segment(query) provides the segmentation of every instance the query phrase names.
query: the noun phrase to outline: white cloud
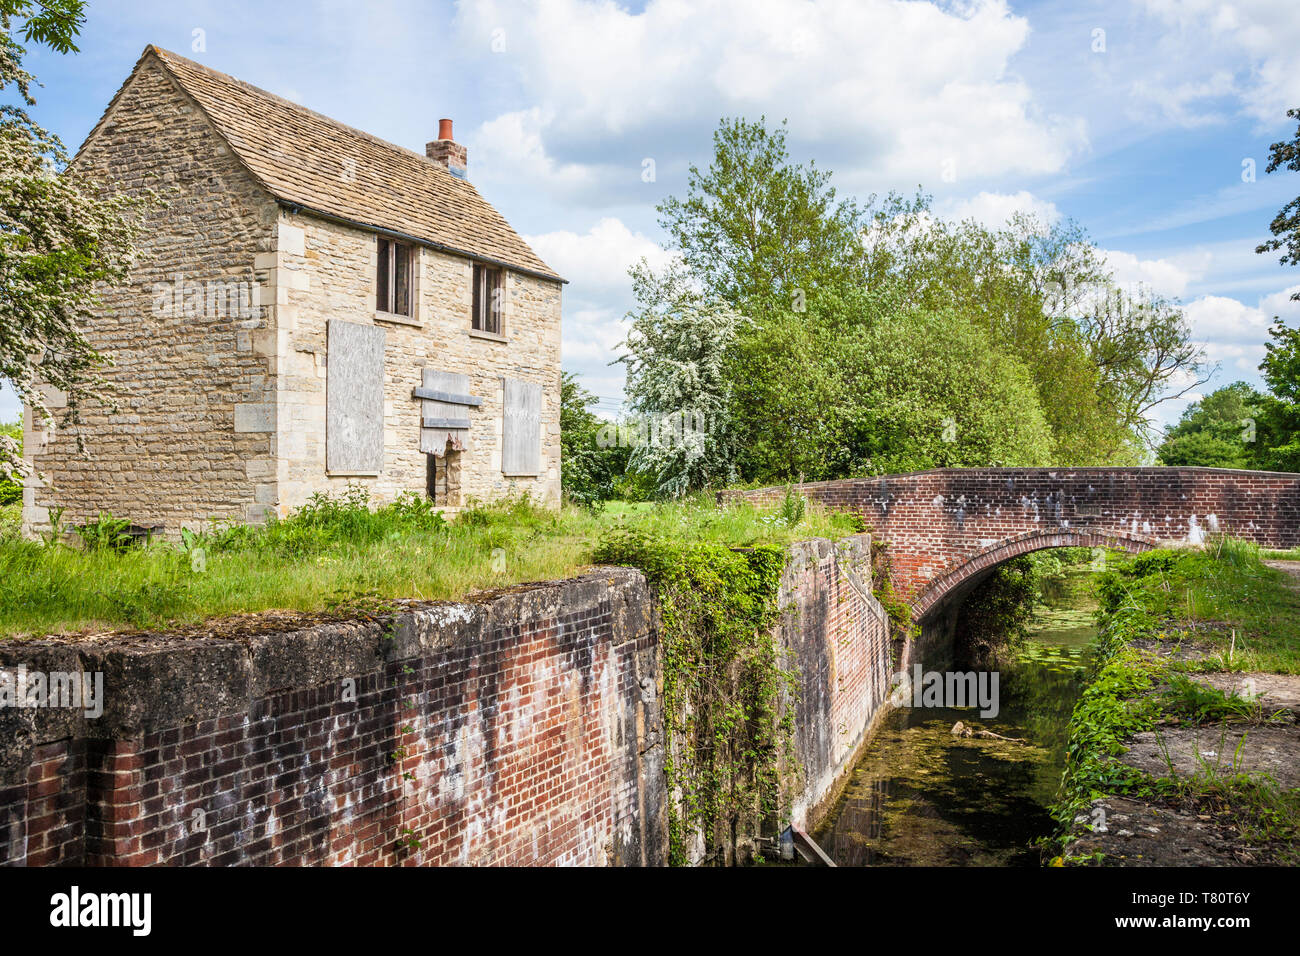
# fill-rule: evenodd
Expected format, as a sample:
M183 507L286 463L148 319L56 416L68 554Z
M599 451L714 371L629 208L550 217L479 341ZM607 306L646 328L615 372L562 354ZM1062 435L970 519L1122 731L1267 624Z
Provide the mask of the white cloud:
M609 2L546 0L524 8L495 0L464 4L458 16L464 49L479 51L484 70L507 71L537 107L511 131L520 168L535 176L575 165L595 169L622 164L630 173L657 144L670 155L674 136L697 141L724 115L791 119L794 140L853 148L846 162L835 156L837 170L851 183L855 169L892 181L939 181L947 162L960 182L1008 174L1054 173L1087 141L1081 119L1042 114L1027 84L1008 69L1010 60L1024 46L1030 32L1027 19L1013 14L1004 0L980 0L947 6L889 0L722 0L707 4L652 0L638 13ZM483 135L505 136L502 118L486 125ZM489 53L494 30L505 45L502 53Z
M627 331L627 323L610 310L593 309L577 311L565 317L563 352L566 361L585 362L609 361L619 354L618 346L625 338Z
M1132 289L1141 286L1164 296L1177 298L1182 295L1198 273L1167 259L1142 259L1131 253L1112 250L1102 250L1106 260L1113 273L1115 281L1121 288Z
M1168 29L1144 60L1158 66L1133 84L1134 93L1152 102L1172 121L1187 127L1217 120L1224 100L1265 127L1285 122L1285 110L1300 103L1300 21L1294 0L1236 0L1231 5L1214 0L1146 0L1145 9Z
M1279 316L1285 320L1293 323L1300 319L1300 301L1292 298L1295 294L1300 293L1300 285L1296 285L1265 296L1260 301L1260 307L1270 320L1275 316Z
M1245 353L1239 349L1257 349L1262 357L1264 343L1268 338L1268 331L1275 315L1292 322L1300 318L1300 302L1291 300L1290 296L1300 290L1298 285L1261 297L1256 306L1247 305L1235 299L1213 295L1202 296L1184 306L1183 311L1196 339L1209 343L1223 343L1222 355L1234 359ZM1229 343L1238 347L1238 352L1225 348Z
M955 220L973 219L990 229L1004 226L1016 212L1033 215L1046 225L1053 225L1063 217L1054 203L1039 198L1024 189L1013 194L983 191L966 199L938 203L938 211L945 218Z
M592 171L578 164L557 162L546 154L541 134L549 122L549 115L539 107L507 113L483 124L471 134L467 144L482 161L477 162L474 176L489 179L496 173L519 177L535 183L544 183L562 192L577 192L591 187L594 179Z
M1228 343L1250 341L1262 342L1266 337L1269 319L1261 309L1246 305L1234 299L1220 296L1205 296L1188 303L1184 308L1184 314L1197 339L1206 342Z
M603 399L597 413L612 416L621 397L625 376L622 364L609 364L621 351L618 346L625 338L629 327L623 315L631 305L631 283L627 269L644 257L654 269L662 269L673 256L644 234L632 230L616 217L603 217L583 233L564 230L525 236L526 241L545 261L571 282L566 288L562 337L562 352L565 369L579 374L582 386Z
M656 243L639 232L633 232L618 218L606 217L601 219L584 234L567 231L559 231L524 237L530 246L553 268L571 282L569 292L581 297L612 292L629 293L631 285L627 270L644 256L656 270L667 264L672 256Z
M1300 303L1289 298L1300 286L1294 286L1262 297L1254 307L1231 298L1209 295L1200 297L1184 306L1184 314L1191 328L1195 340L1204 343L1208 360L1221 367L1215 381L1222 384L1239 379L1258 380L1258 368L1264 357L1269 328L1275 315L1280 315L1289 320L1300 319Z

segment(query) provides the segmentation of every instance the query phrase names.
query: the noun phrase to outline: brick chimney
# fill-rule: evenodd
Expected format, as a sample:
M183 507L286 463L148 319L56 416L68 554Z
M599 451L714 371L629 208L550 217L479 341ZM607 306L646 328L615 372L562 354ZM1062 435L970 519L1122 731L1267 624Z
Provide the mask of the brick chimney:
M463 179L467 179L467 148L453 140L452 119L444 118L439 120L439 138L435 141L426 144L426 155L433 160L445 166L452 175Z

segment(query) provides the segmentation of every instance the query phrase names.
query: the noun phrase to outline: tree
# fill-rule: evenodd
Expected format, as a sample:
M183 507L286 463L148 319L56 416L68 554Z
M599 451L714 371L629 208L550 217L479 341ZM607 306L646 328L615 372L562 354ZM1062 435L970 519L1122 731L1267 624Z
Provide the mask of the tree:
M741 329L728 353L727 376L732 385L731 423L736 436L737 468L742 476L766 481L821 480L869 471L869 463L855 458L847 429L861 397L849 373L857 347L856 333L885 310L875 295L837 289L820 291L801 313L791 310L788 303L774 296L765 301L753 300L749 314L753 321Z
M1258 246L1255 251L1261 253L1284 250L1279 260L1282 265L1300 265L1300 196L1289 202L1279 211L1270 224L1270 231L1274 237ZM1270 145L1270 159L1266 169L1267 174L1284 167L1293 171L1300 171L1300 124L1296 133L1290 141L1280 141ZM1300 121L1300 109L1288 109L1287 116ZM1300 291L1292 294L1292 299L1300 300Z
M630 450L627 442L618 440L617 429L609 429L589 408L599 400L580 385L576 376L566 372L561 375L561 481L564 498L576 504L592 507L616 496L616 480L625 473ZM615 440L608 439L612 430Z
M727 352L745 319L723 301L707 296L691 285L681 265L671 265L662 275L655 275L644 259L630 270L637 307L627 315L633 325L624 344L629 352L618 359L627 365L626 395L640 418L641 433L629 459L629 469L653 475L660 495L674 497L735 477L735 448L730 426L731 384L725 373Z
M1099 394L1121 428L1148 439L1151 413L1157 405L1180 397L1206 381L1204 350L1192 341L1190 329L1181 310L1160 296L1141 290L1133 295L1114 289L1079 323L1098 371ZM1171 383L1182 381L1178 391L1170 391Z
M1138 463L1144 456L1148 417L1174 384L1196 379L1202 357L1178 308L1151 295L1118 293L1102 254L1075 223L1046 224L1021 214L994 230L973 220L951 223L933 216L928 195L872 197L865 206L837 199L826 172L789 162L784 125L771 131L764 121L724 120L714 136L712 162L706 170L691 166L687 195L660 204L661 221L680 260L681 279L704 301L728 304L746 316L718 351L730 439L716 447L747 480L819 479L937 465Z
M1030 372L1054 439L1053 461L1060 464L1137 463L1150 410L1171 397L1169 383L1198 376L1201 358L1179 309L1147 293L1125 294L1116 288L1101 253L1078 224L1068 221L1049 225L1029 215L1017 214L996 230L971 219L954 223L932 216L930 197L919 193L911 200L892 194L877 212L867 239L865 273L872 288L894 285L904 306L957 312L987 330L995 347L1018 358Z
M693 277L707 293L744 310L750 299L774 294L789 297L853 279L858 273L861 254L860 232L866 223L864 211L851 201L836 202L836 190L829 185L830 175L815 166L789 163L785 123L769 131L765 117L756 122L723 119L714 136L714 161L706 171L690 165L686 198L670 198L658 206L660 221Z
M1050 464L1053 441L1028 371L1019 360L996 349L983 329L952 312L904 312L854 335L854 349L846 351L845 380L855 401L845 427L848 453L871 473L894 473L939 467L1028 466Z
M1266 355L1260 367L1263 376L1272 394L1262 404L1263 417L1269 439L1261 465L1270 470L1300 472L1300 330L1288 328L1280 318L1276 318L1270 329L1271 342L1266 343Z
M1256 468L1263 457L1268 439L1261 425L1264 396L1246 382L1234 382L1189 405L1177 424L1167 428L1164 440L1157 451L1157 459L1164 465L1236 468Z
M106 361L88 342L82 330L96 302L96 284L124 280L131 262L139 223L132 217L143 201L131 197L102 197L95 186L66 171L68 158L60 140L34 122L25 108L35 105L30 90L36 79L23 68L24 48L17 38L47 45L59 53L76 52L74 40L84 20L83 0L0 0L0 89L17 92L22 105L0 104L0 379L7 380L40 422L54 421L41 386L64 392L71 420L87 400L103 400L107 385L98 371ZM24 471L16 442L0 434L0 472Z

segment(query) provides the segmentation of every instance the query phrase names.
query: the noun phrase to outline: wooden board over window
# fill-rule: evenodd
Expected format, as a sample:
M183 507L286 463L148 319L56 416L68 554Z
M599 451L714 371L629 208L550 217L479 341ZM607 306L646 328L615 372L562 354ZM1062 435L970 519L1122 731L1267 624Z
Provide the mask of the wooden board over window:
M469 447L468 432L470 411L480 399L469 395L469 377L465 374L425 368L422 372L422 390L429 394L445 395L445 400L422 400L422 423L420 443L421 452L441 457L448 451L466 451Z
M329 473L346 474L377 474L382 470L384 447L384 404L383 400L385 332L382 328L330 319L328 323L327 344L327 405L326 462Z
M502 459L502 472L507 475L522 476L537 476L541 469L541 437L540 432L542 385L506 378L504 382L504 409Z

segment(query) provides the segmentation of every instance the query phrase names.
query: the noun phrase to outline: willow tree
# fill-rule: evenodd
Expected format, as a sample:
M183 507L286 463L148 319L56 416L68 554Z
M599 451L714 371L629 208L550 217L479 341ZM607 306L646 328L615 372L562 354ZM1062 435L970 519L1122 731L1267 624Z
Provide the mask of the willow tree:
M40 422L53 423L44 387L64 392L70 419L88 401L103 401L107 387L100 370L106 362L83 333L97 300L96 285L124 280L131 263L141 200L122 196L110 197L67 170L68 158L61 140L37 124L27 110L36 103L31 91L36 78L23 67L24 42L43 44L60 53L76 52L74 40L84 20L83 0L0 0L0 88L20 102L0 105L0 379L7 381ZM0 435L0 470L6 474L24 471L17 443L8 436Z

